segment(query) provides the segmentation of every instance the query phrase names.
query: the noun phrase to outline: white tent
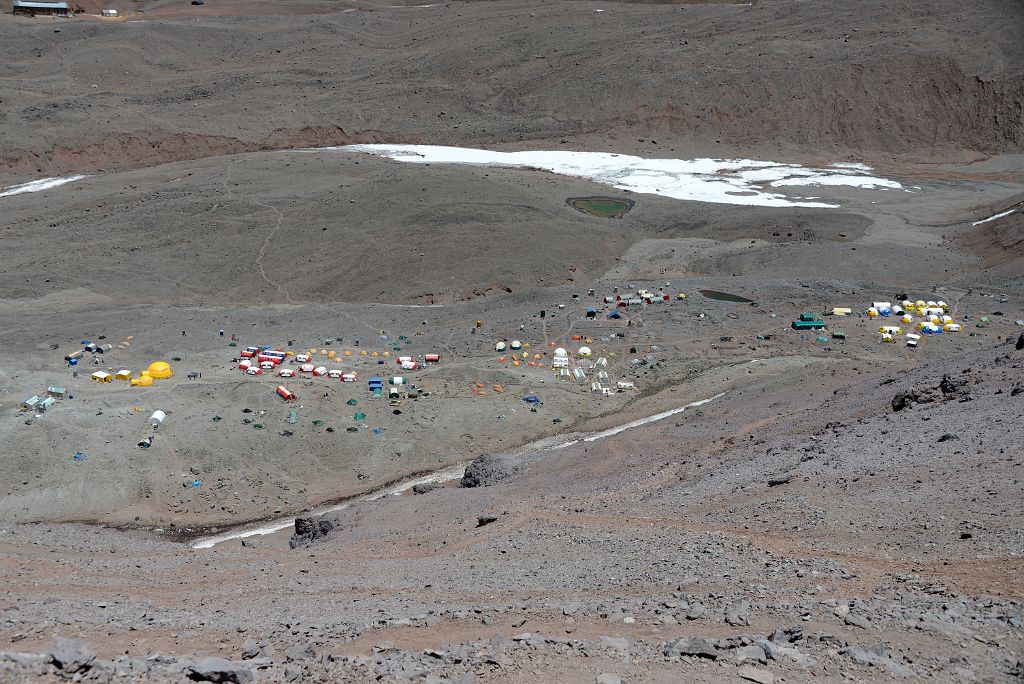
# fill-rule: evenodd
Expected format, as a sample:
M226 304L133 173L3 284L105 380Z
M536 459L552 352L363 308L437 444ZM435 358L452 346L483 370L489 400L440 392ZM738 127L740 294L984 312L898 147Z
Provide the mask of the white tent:
M163 424L166 417L166 413L161 410L157 410L153 412L150 418L150 423L155 427Z

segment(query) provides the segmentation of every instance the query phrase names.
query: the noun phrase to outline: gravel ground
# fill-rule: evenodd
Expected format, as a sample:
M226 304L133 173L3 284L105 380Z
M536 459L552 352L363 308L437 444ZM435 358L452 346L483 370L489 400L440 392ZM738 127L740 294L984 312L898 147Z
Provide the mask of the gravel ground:
M0 681L1004 682L1024 679L1024 81L1020 5L1010 2L846 2L840 8L789 0L748 4L461 2L416 6L224 0L201 8L168 0L114 2L127 21L0 18L0 40L11 56L0 79L0 188L55 175L88 176L42 192L0 196ZM309 149L352 142L440 143L511 150L582 150L682 159L713 155L815 165L856 160L901 189L788 188L840 206L835 209L735 207L616 192L609 187L528 169L414 166L349 152ZM312 350L325 365L361 371L357 385L301 378L298 404L284 404L273 392L278 379L244 376L236 369L238 350L251 343ZM926 338L918 349L879 343L878 322L862 313L874 300L943 299L964 331ZM609 381L635 382L635 390L600 396L586 383L558 381L549 368L553 348L587 345L608 361ZM394 375L394 359L359 352L442 353L442 363L407 374L427 394L415 400L371 401L365 379L375 373ZM174 363L175 376L146 389L87 380L91 370L139 369L160 358ZM597 219L566 206L566 197L627 194L636 206L623 219ZM623 310L617 321L602 297L642 288L668 293L671 302ZM789 323L801 313L851 306L854 316L827 318L824 334L800 334ZM286 529L201 547L192 545L269 521L295 519ZM61 360L84 339L113 344L108 354L85 357L78 375ZM42 416L18 410L51 384L70 393ZM494 343L520 339L541 366L515 365ZM420 474L419 486L372 499L381 487ZM468 462L464 476L428 483L430 473ZM716 301L700 289L743 295L754 303ZM168 413L155 431L147 420L155 409ZM326 350L353 352L327 364Z

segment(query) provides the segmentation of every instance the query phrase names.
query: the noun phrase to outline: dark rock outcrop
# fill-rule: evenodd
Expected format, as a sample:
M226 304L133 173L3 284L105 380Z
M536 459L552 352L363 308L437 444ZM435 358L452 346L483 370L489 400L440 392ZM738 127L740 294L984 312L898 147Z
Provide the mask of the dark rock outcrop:
M892 400L892 407L894 411L900 411L906 408L912 407L914 403L918 401L920 395L913 389L909 389L896 394Z
M486 454L477 458L468 466L460 483L462 487L468 488L492 485L505 479L518 472L518 466L510 456Z
M298 517L295 521L295 531L289 542L290 547L294 549L303 546L307 546L317 540L326 537L335 526L334 521L326 516L311 518Z

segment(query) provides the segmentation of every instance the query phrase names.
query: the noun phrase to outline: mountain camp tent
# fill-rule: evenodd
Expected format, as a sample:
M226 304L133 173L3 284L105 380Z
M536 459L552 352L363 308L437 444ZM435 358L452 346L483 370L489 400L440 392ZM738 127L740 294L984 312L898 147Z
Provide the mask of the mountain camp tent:
M173 371L169 363L162 361L155 361L147 369L148 375L154 379L166 379L172 377Z

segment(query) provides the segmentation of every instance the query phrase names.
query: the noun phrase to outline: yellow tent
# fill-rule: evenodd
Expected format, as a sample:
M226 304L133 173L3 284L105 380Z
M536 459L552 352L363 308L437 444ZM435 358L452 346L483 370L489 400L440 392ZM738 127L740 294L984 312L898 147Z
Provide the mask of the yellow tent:
M149 386L153 384L153 378L146 374L142 374L139 378L135 378L131 379L131 386Z
M172 377L173 373L171 366L166 362L162 361L158 361L151 364L148 368L145 373L154 379L164 379Z
M132 372L129 370L119 370L115 375L115 379L121 381L126 381L130 380L132 376Z

